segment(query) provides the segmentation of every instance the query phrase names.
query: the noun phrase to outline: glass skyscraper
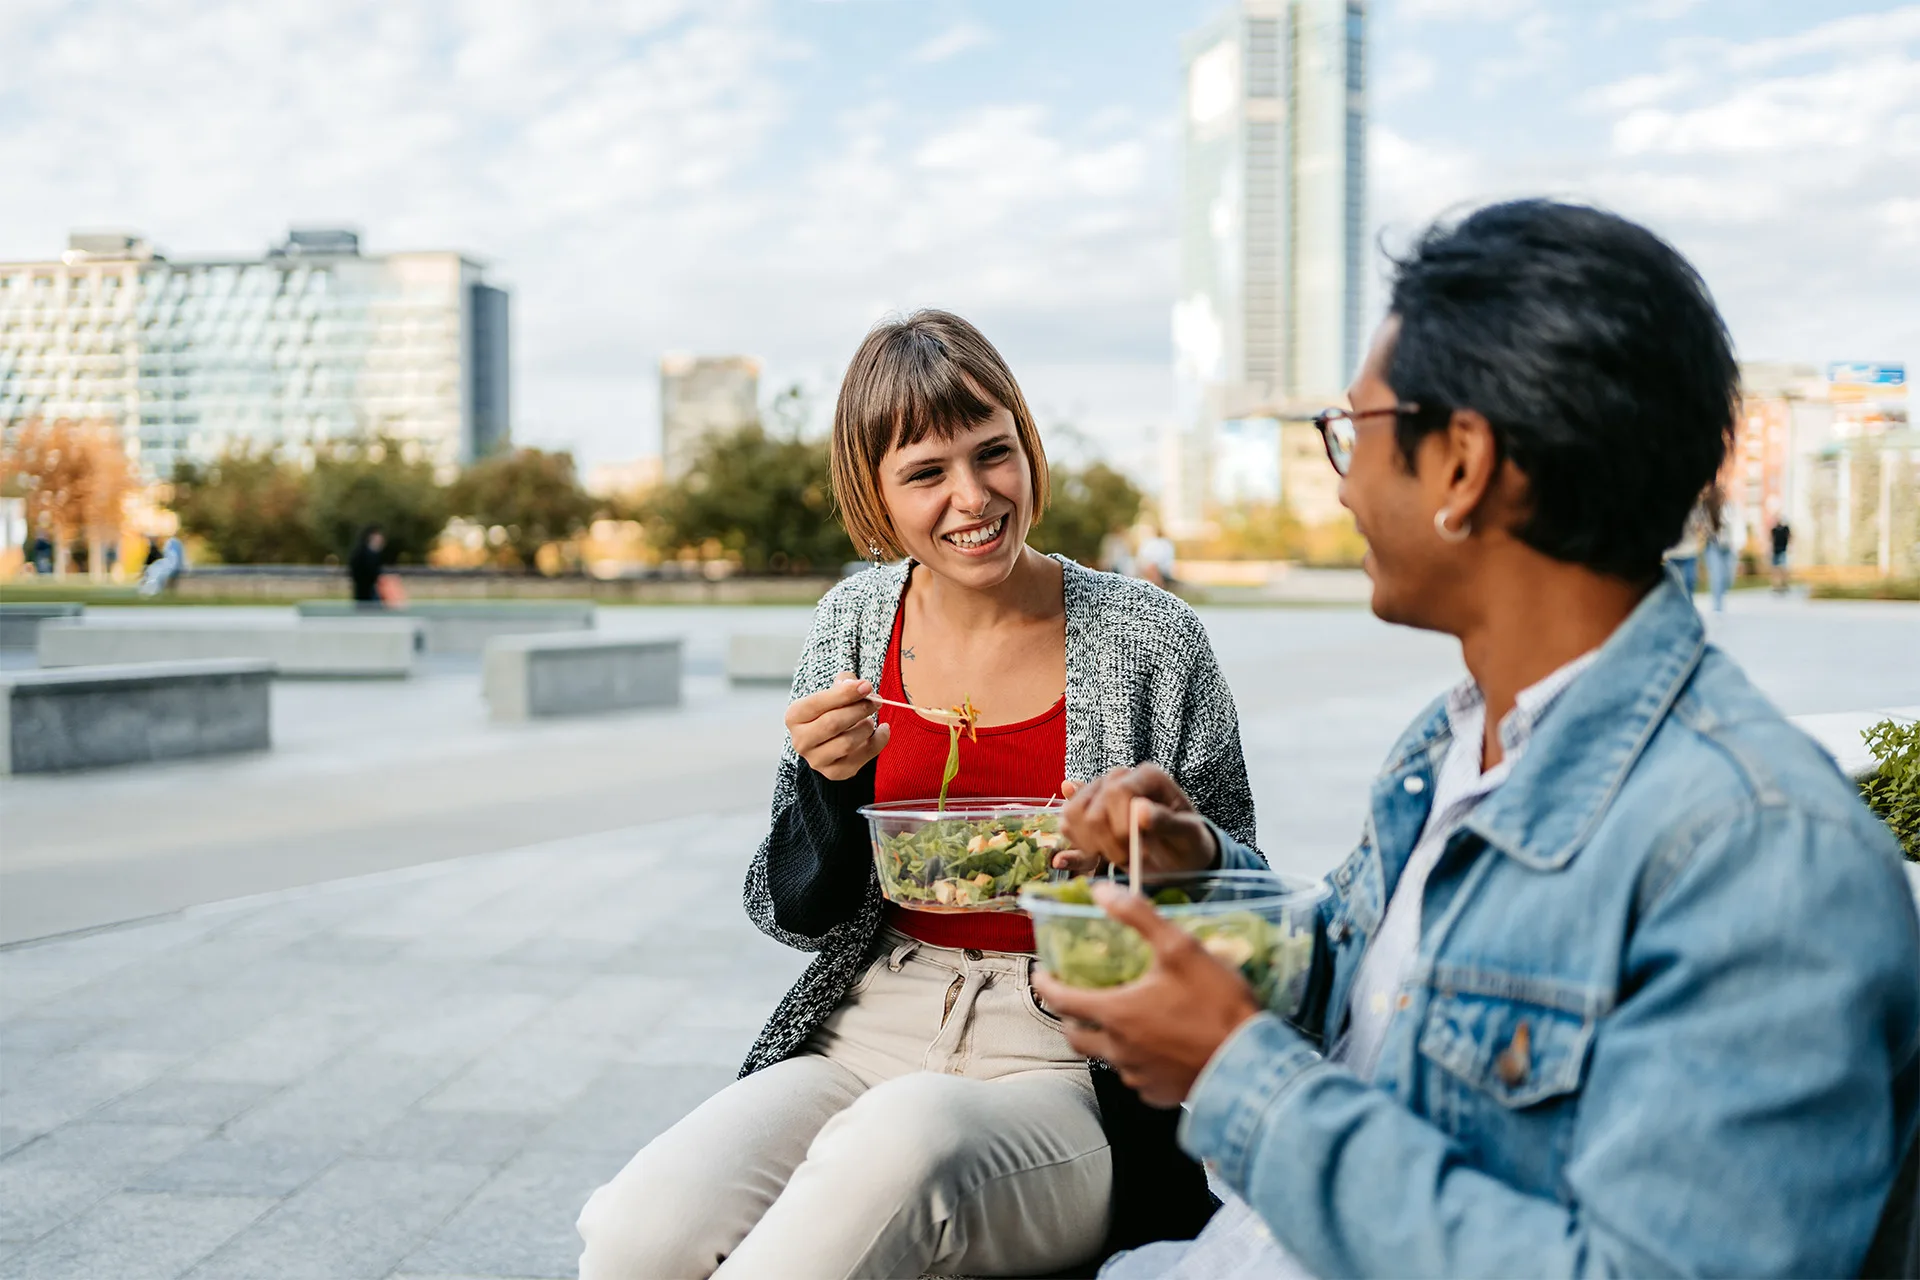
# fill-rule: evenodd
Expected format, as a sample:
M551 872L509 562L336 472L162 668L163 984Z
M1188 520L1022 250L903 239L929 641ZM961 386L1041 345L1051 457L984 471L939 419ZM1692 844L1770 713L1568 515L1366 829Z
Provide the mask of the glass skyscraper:
M1193 525L1202 519L1212 493L1217 425L1237 418L1338 400L1360 357L1365 251L1365 0L1244 0L1184 41L1180 289L1173 313L1178 423L1171 462L1175 478L1165 502L1172 523ZM1286 492L1304 518L1318 518L1329 499L1304 478Z
M343 438L380 433L445 468L468 462L509 440L509 295L484 281L482 266L450 250L364 255L353 231L295 231L259 258L168 260L134 234L76 234L57 261L0 263L0 428L35 418L115 421L141 471L164 479L177 458L209 459L232 445L304 448Z

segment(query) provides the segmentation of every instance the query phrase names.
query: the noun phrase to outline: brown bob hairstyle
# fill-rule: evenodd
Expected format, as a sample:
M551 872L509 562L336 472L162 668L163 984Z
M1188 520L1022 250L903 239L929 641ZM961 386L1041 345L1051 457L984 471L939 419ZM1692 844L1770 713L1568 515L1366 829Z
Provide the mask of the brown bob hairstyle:
M834 496L847 531L861 554L877 547L881 555L896 559L904 555L879 490L879 463L892 448L914 445L931 436L947 441L990 418L996 409L1004 406L1014 418L1017 436L1027 456L1034 496L1034 525L1050 499L1049 468L1030 409L1006 364L992 344L970 322L943 310L920 310L902 320L883 322L869 332L848 366L836 404L831 444L831 477Z

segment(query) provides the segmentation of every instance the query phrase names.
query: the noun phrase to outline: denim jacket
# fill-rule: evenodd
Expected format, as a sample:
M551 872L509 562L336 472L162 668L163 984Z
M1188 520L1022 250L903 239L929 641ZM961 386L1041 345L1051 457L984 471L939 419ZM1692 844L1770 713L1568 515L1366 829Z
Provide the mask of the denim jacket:
M1455 832L1425 889L1418 960L1399 996L1372 1084L1321 1055L1342 1033L1354 972L1420 833L1450 737L1438 702L1402 737L1373 786L1361 844L1332 875L1309 997L1298 1028L1268 1014L1249 1021L1215 1054L1190 1094L1181 1140L1254 1208L1295 1256L1317 1275L1856 1275L1915 1127L1920 1088L1920 927L1895 843L1821 749L1784 720L1730 659L1708 645L1693 604L1664 580L1604 645L1594 665L1567 690L1504 785Z

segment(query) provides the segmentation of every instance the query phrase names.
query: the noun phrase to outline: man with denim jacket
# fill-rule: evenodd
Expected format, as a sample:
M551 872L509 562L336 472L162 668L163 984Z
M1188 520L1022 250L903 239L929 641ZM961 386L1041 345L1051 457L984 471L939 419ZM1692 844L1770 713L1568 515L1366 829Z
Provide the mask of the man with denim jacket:
M1317 419L1368 548L1376 614L1459 637L1470 678L1419 716L1388 755L1359 845L1331 877L1306 1006L1293 1024L1258 1009L1243 982L1140 901L1102 892L1108 910L1149 936L1158 961L1139 983L1095 993L1035 979L1047 1004L1073 1022L1075 1048L1107 1059L1152 1102L1187 1105L1181 1140L1240 1198L1191 1245L1157 1245L1110 1263L1111 1276L1696 1274L1849 1275L1902 1254L1915 1190L1900 1174L1920 1105L1920 928L1894 843L1834 766L1705 638L1697 612L1660 562L1729 446L1737 372L1724 326L1692 268L1644 228L1590 208L1530 200L1487 208L1428 233L1396 270L1391 309L1343 410ZM1120 859L1136 795L1155 801L1145 839L1225 850L1228 839L1194 815L1163 772L1148 766L1099 778L1073 796L1067 825L1079 845Z

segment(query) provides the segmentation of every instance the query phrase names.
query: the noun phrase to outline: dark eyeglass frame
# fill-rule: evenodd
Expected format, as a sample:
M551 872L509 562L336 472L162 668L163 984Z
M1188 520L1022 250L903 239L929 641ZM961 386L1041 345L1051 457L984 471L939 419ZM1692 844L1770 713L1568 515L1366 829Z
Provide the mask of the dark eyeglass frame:
M1397 418L1419 413L1422 408L1418 403L1403 402L1390 407L1359 411L1337 408L1327 408L1307 419L1319 431L1328 460L1338 475L1347 476L1351 465L1356 435L1355 424L1363 419L1390 415Z

